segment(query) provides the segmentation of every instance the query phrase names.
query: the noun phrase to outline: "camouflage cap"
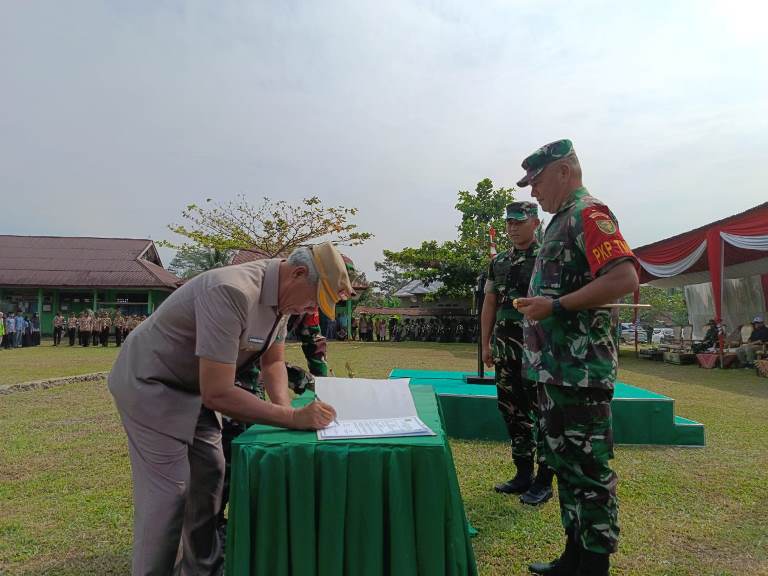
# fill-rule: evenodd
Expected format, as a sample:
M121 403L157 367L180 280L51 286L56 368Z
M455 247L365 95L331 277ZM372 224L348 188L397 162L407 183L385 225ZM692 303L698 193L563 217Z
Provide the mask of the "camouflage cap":
M524 187L529 186L532 180L537 176L550 164L555 161L575 154L572 142L566 139L563 139L544 145L526 158L522 163L522 168L526 170L526 174L521 180L517 182L517 186Z
M520 201L511 203L506 206L506 214L505 219L509 220L526 221L529 217L538 218L538 208L536 204L528 201Z

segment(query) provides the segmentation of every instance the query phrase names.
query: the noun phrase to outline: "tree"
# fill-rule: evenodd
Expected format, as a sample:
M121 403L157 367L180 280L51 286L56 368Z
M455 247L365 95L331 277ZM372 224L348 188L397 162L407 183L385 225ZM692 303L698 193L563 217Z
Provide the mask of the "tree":
M389 261L382 262L374 262L375 270L381 273L382 279L371 283L372 285L386 295L391 296L406 284L411 278L401 267L394 263Z
M354 303L355 307L361 306L372 307L392 308L399 307L401 303L399 298L393 296L380 291L372 287L364 291L362 295Z
M210 199L205 200L209 206L188 205L181 215L188 223L168 225L170 230L191 240L197 246L221 250L247 250L256 252L267 258L277 257L310 242L329 240L337 244L352 246L361 244L374 236L369 233L356 231L357 225L348 221L359 212L356 208L334 207L324 207L318 197L305 198L296 206L282 200L274 201L264 196L263 203L257 206L250 204L244 195L239 195L236 200L221 204ZM183 246L165 240L161 245L179 249Z
M230 261L232 257L232 251L192 245L181 246L169 265L169 270L181 278L188 279L202 272L227 265Z
M684 325L688 323L688 317L687 308L682 290L677 288L665 289L649 285L640 286L640 303L651 304L651 308L642 308L638 310L638 320L643 323L652 325L664 321L670 322L676 325ZM623 309L620 314L620 321L625 322L633 322L633 309ZM629 295L623 300L627 302L633 302L633 296Z
M506 205L514 200L513 189L501 188L494 190L492 181L486 178L478 183L474 193L459 190L456 208L462 215L458 230L458 239L444 242L425 241L417 248L408 247L398 252L385 250L385 262L376 264L377 269L393 270L410 278L417 278L428 284L439 279L444 285L430 297L448 296L453 297L465 297L470 295L478 274L487 268L489 260L489 230L491 226L502 233L497 235L497 248L500 252L510 246L504 232L505 228L504 213Z

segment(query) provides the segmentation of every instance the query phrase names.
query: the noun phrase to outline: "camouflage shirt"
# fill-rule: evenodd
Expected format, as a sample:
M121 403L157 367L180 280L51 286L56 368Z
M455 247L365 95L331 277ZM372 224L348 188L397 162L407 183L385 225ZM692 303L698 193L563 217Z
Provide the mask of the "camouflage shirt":
M528 296L544 296L555 298L574 292L586 285L617 262L628 259L637 260L621 234L615 217L605 205L589 195L584 187L576 190L554 216L547 228L535 265ZM524 324L525 354L524 362L528 378L538 382L573 387L613 388L617 369L617 348L614 336L617 317L608 309L590 309L553 315L539 322L525 319Z
M526 250L512 250L503 252L495 256L490 264L485 292L496 294L497 300L496 317L494 327L494 335L496 340L503 339L509 342L520 342L518 348L522 349L523 331L523 315L513 307L513 300L527 295L530 281L539 248L538 244L535 239ZM520 358L522 351L516 351L515 357Z

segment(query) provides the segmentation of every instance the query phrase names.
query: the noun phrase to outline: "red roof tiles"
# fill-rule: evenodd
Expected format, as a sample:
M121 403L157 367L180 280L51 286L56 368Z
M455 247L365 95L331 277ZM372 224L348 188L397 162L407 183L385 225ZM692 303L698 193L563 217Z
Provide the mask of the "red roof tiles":
M162 267L152 241L147 239L28 236L14 236L0 235L0 286L115 287L175 289L182 281ZM152 262L146 258L157 260Z

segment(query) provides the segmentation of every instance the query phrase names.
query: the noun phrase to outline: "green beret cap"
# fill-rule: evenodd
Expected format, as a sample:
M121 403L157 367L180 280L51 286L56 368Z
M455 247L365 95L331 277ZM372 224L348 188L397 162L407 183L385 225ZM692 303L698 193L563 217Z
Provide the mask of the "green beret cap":
M530 217L538 218L538 208L536 204L528 201L512 202L506 206L506 219L509 220L511 219L521 221L527 220Z
M526 171L526 175L516 185L523 187L529 186L532 180L542 172L546 166L553 162L575 154L572 142L566 139L562 139L545 145L540 148L527 157L522 163L522 168Z

